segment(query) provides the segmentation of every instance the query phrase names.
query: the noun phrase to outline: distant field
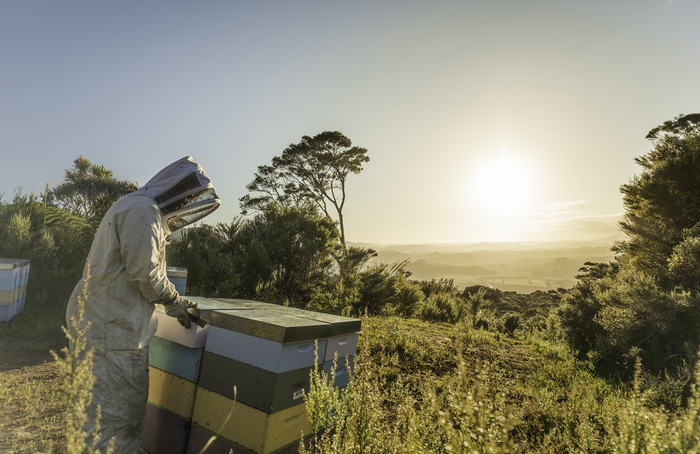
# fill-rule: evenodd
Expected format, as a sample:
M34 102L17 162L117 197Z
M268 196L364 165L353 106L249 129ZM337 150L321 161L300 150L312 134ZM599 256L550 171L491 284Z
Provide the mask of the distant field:
M601 262L606 263L614 259L614 255L610 250L612 239L609 241L568 243L506 244L502 243L469 245L363 245L377 250L378 255L371 263L386 263L391 264L405 260L410 262L406 267L415 280L453 279L457 287L461 288L477 284L491 286L506 291L516 291L520 293L529 293L539 290L562 288L569 288L575 284L577 274L585 262Z

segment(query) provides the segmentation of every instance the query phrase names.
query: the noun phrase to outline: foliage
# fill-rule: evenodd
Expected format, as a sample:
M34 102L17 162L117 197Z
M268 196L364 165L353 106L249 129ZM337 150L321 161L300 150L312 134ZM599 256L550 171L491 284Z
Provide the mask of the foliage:
M675 248L683 239L684 231L689 232L700 220L700 201L697 196L700 190L700 114L693 114L685 116L680 116L652 130L647 137L652 141L654 147L647 155L634 159L642 168L642 173L620 187L626 212L620 228L630 237L627 241L620 243L617 247L632 267L645 272L659 280L663 288L671 289L677 282L667 275L667 263Z
M333 263L332 254L338 247L338 233L332 221L308 209L292 207L287 209L271 206L254 218L252 225L256 239L265 249L272 273L272 278L281 301L287 301L298 306L309 300L320 284L328 275Z
M497 304L500 303L500 300L504 292L499 289L491 287L480 285L476 285L472 286L469 286L465 288L462 294L463 298L467 299L471 296L479 292L483 295L481 299L487 300Z
M29 259L31 267L27 289L27 311L62 320L65 304L80 276L93 234L86 221L59 208L51 206L34 194L16 193L10 203L0 202L0 257ZM61 322L57 321L52 328L56 331Z
M313 438L307 452L318 454L375 452L404 453L485 452L532 453L692 453L700 449L700 392L695 384L687 407L670 412L663 407L649 406L650 387L644 384L645 377L638 362L633 388L613 387L581 366L564 347L531 335L520 341L481 331L452 332L445 326L392 317L364 319L362 337L351 382L345 390L334 389L332 378L318 371L311 372L312 389L305 397L308 413L319 437ZM695 372L694 384L700 380L699 367Z
M521 318L520 314L514 313L508 313L503 315L502 320L503 320L502 329L504 333L510 336L513 336L516 330L520 327L521 323Z
M576 277L580 280L562 299L562 303L558 310L560 322L568 342L580 359L585 359L589 352L593 350L599 337L603 335L603 329L598 320L597 316L602 306L594 291L599 281L605 278L612 279L617 273L619 268L616 263L604 264L586 262L581 269L582 274Z
M112 172L103 166L93 163L80 155L74 162L72 168L65 171L64 182L55 187L50 193L50 197L58 207L88 221L92 227L96 229L105 213L114 202L126 193L132 192L139 189L134 183L122 180L115 179Z
M362 164L369 161L366 149L352 145L351 140L339 132L326 131L312 137L303 136L299 143L291 145L284 150L281 156L274 157L271 165L259 166L253 181L246 186L251 193L240 198L242 211L263 211L271 206L278 206L283 208L298 207L310 204L320 210L330 219L332 208L337 216L340 230L340 242L345 245L345 231L343 213L346 197L346 179L349 174L362 172Z
M301 306L317 299L317 294L323 290L334 263L333 255L339 250L338 233L332 221L307 208L269 206L249 220L236 219L230 224L221 223L214 227L205 224L187 229L178 240L173 241L168 250L168 264L187 268L189 293L203 296L236 297L259 299L273 303Z
M639 356L648 370L655 374L682 374L688 364L692 365L696 361L695 353L700 342L700 302L697 285L700 281L697 267L700 239L700 201L697 196L700 191L700 115L695 114L675 118L652 130L647 137L652 141L653 149L646 155L635 159L643 171L621 187L625 212L620 226L629 238L615 245L616 261L608 265L588 264L580 281L565 298L559 313L567 340L580 356L589 358L600 371L627 379L633 378L635 358Z
M238 296L240 283L240 271L235 266L231 256L226 249L231 247L226 243L231 231L235 231L241 224L234 221L231 225L220 224L213 226L205 224L185 230L177 241L168 246L167 252L169 265L186 267L188 271L187 289L190 294L208 297L227 297L232 298Z
M421 320L440 322L455 323L460 320L465 312L463 309L464 303L460 298L450 293L441 292L432 294L425 299L421 307L418 315Z

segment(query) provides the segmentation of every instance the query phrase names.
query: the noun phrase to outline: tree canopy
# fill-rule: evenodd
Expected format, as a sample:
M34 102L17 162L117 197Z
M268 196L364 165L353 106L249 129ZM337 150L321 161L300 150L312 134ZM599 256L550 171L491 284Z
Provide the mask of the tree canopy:
M700 120L700 113L676 117L651 130L647 136L653 145L652 151L635 160L643 170L621 187L625 213L620 225L629 238L617 244L614 249L618 254L616 262L606 265L587 264L580 282L569 292L559 313L569 341L582 357L589 357L599 368L618 374L632 375L636 356L640 357L648 370L675 372L695 362L700 336L700 251Z
M345 246L345 231L343 214L346 198L346 178L351 173L356 174L362 172L362 164L370 161L365 148L353 146L351 140L338 131L326 131L311 137L304 135L299 143L289 145L281 155L273 158L271 165L259 166L253 181L246 186L250 193L239 199L244 214L250 211L259 211L271 205L278 205L283 207L298 206L309 204L322 211L327 217L332 219L331 212L336 213L340 231L340 241Z
M57 206L66 210L89 221L93 226L97 226L105 213L114 202L126 193L133 192L139 188L134 183L114 178L113 173L102 165L95 164L81 156L74 160L72 168L65 170L64 182L56 186L51 193Z

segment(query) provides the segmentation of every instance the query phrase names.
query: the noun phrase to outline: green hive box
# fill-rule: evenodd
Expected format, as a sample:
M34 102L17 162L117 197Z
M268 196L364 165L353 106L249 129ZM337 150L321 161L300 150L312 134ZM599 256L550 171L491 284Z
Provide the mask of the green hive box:
M304 402L303 395L309 392L309 377L311 368L297 369L279 374L208 352L204 352L199 386L229 398L235 398L242 403L267 413L274 413ZM234 386L236 391L234 396Z

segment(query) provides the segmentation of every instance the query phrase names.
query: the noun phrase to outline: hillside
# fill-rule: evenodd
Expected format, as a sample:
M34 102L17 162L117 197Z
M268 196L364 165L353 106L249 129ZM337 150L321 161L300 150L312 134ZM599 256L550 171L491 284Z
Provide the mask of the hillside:
M459 288L478 284L490 286L506 291L529 293L534 291L561 288L569 288L574 285L576 276L585 262L609 262L615 257L611 249L613 242L621 239L620 235L595 241L586 242L514 243L437 244L392 245L361 243L352 243L353 246L374 248L379 253L370 264L376 264L381 262L391 264L407 260L406 270L410 271L414 280L427 280L444 278L452 279Z

